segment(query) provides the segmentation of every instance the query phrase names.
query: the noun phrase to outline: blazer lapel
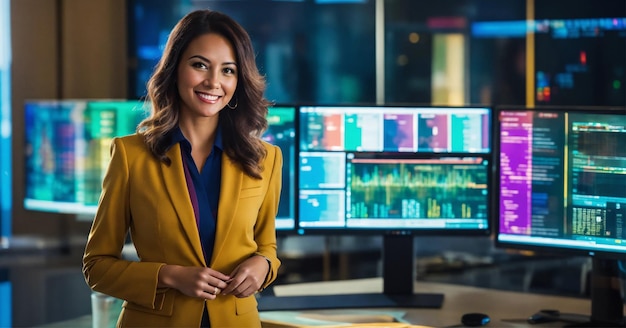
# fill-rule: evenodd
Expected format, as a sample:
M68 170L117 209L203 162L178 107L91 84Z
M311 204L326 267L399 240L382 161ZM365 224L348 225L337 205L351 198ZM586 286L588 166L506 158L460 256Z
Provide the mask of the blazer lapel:
M220 197L218 205L218 213L216 229L216 237L214 247L213 257L211 261L211 265L216 262L221 253L226 240L228 239L228 235L233 224L235 212L238 206L240 192L243 179L243 172L231 160L225 153L222 157L222 171Z
M177 213L192 249L198 260L202 265L206 266L194 213L187 187L179 144L175 144L168 152L167 155L172 161L169 167L165 164L161 164L161 170L164 182L172 203Z

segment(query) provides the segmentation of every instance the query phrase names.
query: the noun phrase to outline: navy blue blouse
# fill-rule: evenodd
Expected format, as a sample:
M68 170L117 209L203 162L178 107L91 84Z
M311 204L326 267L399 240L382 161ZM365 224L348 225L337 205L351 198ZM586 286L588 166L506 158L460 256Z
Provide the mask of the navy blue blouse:
M221 162L223 150L223 146L221 130L218 126L218 128L213 148L210 154L207 158L201 170L198 169L191 155L191 144L184 136L178 126L172 131L171 146L180 142L186 180L194 211L205 258L207 264L209 267L213 251L215 237L221 179Z

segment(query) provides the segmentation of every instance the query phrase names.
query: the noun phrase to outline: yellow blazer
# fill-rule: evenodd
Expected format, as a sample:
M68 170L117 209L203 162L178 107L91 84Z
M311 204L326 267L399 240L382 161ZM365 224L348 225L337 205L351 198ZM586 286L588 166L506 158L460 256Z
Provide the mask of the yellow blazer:
M280 263L276 253L275 219L281 190L282 154L279 147L264 143L267 153L263 163L264 170L260 180L249 177L224 154L222 161L222 173L214 252L210 263L205 263L191 201L186 184L179 144L166 153L173 162L168 166L151 155L140 136L134 135L114 139L111 145L111 161L103 181L103 191L87 242L83 259L83 273L88 284L93 290L125 300L117 326L128 327L138 326L161 327L199 327L204 307L207 307L212 327L259 327L260 321L255 297L237 298L231 295L220 295L213 301L187 296L172 288L157 288L158 272L164 264L188 266L208 266L227 275L242 261L256 254L266 256L271 262L270 271L262 287L266 287L275 280ZM130 261L121 257L121 252L129 231L140 261Z

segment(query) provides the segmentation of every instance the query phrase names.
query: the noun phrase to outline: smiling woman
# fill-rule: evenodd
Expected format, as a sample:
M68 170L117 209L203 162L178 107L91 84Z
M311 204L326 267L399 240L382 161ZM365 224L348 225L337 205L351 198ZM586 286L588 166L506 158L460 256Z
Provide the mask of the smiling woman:
M162 326L261 327L255 295L275 280L280 262L277 257L275 222L281 190L283 157L280 148L263 140L262 135L267 128L268 100L264 98L265 81L256 68L253 48L247 32L233 19L217 11L197 10L183 17L171 32L162 57L148 83L148 99L151 109L151 115L141 122L135 134L113 140L111 161L103 182L103 190L84 254L83 269L87 282L93 290L125 301L118 320L119 326ZM123 260L120 253L129 231L140 261Z

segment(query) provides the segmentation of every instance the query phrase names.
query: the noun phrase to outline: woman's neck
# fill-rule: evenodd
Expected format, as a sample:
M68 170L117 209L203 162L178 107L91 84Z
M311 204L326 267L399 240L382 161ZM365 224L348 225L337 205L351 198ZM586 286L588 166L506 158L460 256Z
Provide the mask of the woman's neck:
M211 154L216 137L218 122L217 118L208 118L189 120L180 118L179 125L182 132L186 139L190 142L192 150L192 155L198 169L201 169L206 159Z

